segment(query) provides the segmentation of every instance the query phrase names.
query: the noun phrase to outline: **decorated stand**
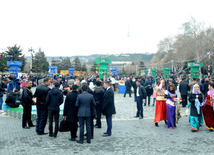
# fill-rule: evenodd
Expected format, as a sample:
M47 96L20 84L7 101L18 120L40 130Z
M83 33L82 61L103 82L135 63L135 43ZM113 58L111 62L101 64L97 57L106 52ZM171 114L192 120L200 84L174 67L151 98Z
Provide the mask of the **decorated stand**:
M7 65L10 66L10 74L12 74L16 75L17 78L18 76L18 72L19 74L20 70L19 66L22 66L22 62L18 61L7 61Z
M70 76L71 75L73 75L73 71L76 69L73 68L68 68Z
M96 58L96 63L99 64L99 78L102 78L106 80L107 78L108 80L108 67L109 69L108 64L112 63L111 62L111 59L109 58Z
M152 77L156 77L156 73L157 69L151 69L151 75Z
M144 70L144 75L147 76L148 76L148 70Z
M193 62L189 63L188 62L188 67L192 68L191 69L191 81L192 79L193 78L200 78L200 67L203 67L203 63Z
M171 67L163 67L164 73L164 78L169 78L169 72L171 69Z
M49 66L50 72L51 76L52 75L57 73L57 68L59 67L55 66Z

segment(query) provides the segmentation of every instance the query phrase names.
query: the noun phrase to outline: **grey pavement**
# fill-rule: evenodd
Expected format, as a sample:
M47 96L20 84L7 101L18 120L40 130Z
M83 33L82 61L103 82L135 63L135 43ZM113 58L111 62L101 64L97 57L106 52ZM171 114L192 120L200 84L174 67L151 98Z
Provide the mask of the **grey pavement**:
M188 121L188 117L182 116L182 117L177 125L177 129L172 130L168 129L164 122L160 122L159 127L155 127L153 122L155 111L155 107L144 107L144 119L140 120L132 117L136 115L136 104L133 97L129 98L127 95L125 99L122 94L115 93L115 102L117 114L113 118L113 130L112 136L106 138L102 137L102 133L106 131L106 123L104 118L102 121L102 129L95 129L95 134L91 144L84 143L83 145L68 140L70 136L69 132L59 133L57 138L51 138L46 135L42 136L37 135L34 128L27 130L21 129L21 120L0 114L0 155L38 155L47 154L51 155L64 154L81 154L85 155L90 154L102 155L123 154L131 155L152 154L214 154L213 150L214 146L213 133L209 132L204 124L197 133L192 133L190 125ZM182 115L186 109L187 108L182 108ZM46 125L46 133L48 129ZM79 129L78 134L79 136Z

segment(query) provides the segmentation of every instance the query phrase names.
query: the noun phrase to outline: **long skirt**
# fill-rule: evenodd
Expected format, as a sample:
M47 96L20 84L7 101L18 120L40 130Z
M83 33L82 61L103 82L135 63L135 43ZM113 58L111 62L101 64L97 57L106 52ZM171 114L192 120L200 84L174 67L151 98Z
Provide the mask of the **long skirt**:
M167 120L168 128L173 129L176 127L176 106L172 106L168 104L167 105Z
M202 114L198 116L199 123L202 124L203 124L204 120L203 122L203 115ZM191 124L191 115L189 115L189 121ZM189 114L191 114L191 107L190 110ZM194 117L194 116L193 115L193 117Z
M200 117L192 116L190 116L191 129L198 131L199 131L200 123Z
M203 113L204 118L207 128L207 129L212 130L214 130L214 116L213 107L206 105L205 106L201 106L203 107L201 108Z
M156 104L155 115L154 123L157 123L163 120L167 120L167 112L166 101L158 100L156 100Z

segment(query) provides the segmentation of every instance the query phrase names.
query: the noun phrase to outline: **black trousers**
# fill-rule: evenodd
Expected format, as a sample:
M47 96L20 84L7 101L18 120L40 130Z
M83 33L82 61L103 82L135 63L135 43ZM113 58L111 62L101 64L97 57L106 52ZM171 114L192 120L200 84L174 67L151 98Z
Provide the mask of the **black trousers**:
M26 123L28 122L28 124L29 127L33 125L31 119L31 112L32 108L31 110L31 105L27 105L29 106L23 106L23 113L22 126L23 128L28 125Z
M182 107L186 107L187 103L187 95L181 95L182 99Z
M70 122L70 128L71 138L76 138L77 136L78 125L77 122Z
M147 96L148 101L148 105L150 105L150 100L151 96ZM147 104L147 100L145 100L145 106Z
M93 121L95 117L96 116L91 116L90 124L91 128L91 137L95 136L94 135L94 121Z
M96 120L96 126L101 127L101 119L102 111L102 107L99 106L101 105L97 105L96 108L97 119Z
M124 96L125 97L127 92L129 92L129 97L131 97L131 87L130 89L126 89Z
M80 132L80 139L79 140L83 142L84 138L84 122L86 122L86 126L87 136L87 142L91 142L91 122L90 124L91 120L91 117L79 117Z
M37 110L37 117L36 132L39 133L44 133L44 130L47 123L48 109L46 108L49 108L45 105L38 104L37 106L36 104Z
M143 105L141 97L137 97L137 112L136 116L139 117L139 116L143 117L143 106L141 105Z
M55 124L55 128L54 135L57 135L59 126L59 111L49 111L49 134L51 134L52 136L53 132L53 119L54 117Z
M114 89L115 92L115 84L112 84Z

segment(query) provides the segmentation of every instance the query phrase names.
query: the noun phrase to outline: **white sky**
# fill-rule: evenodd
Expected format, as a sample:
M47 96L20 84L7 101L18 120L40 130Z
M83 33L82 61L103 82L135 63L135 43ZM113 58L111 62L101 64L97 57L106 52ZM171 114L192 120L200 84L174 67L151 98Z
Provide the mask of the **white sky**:
M182 23L187 22L192 15L196 20L205 22L208 26L213 25L213 8L214 0L137 0L87 0L13 0L0 0L0 49L6 49L7 46L12 46L17 43L26 52L32 46L35 51L38 51L39 47L45 52L47 56L65 56L99 54L113 54L126 53L128 45L130 48L130 53L142 53L146 52L153 53L157 52L157 45L160 40L169 35L177 34ZM129 46L127 40L128 24L130 28Z

